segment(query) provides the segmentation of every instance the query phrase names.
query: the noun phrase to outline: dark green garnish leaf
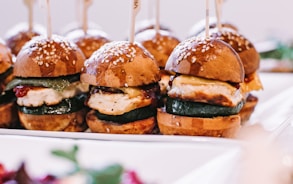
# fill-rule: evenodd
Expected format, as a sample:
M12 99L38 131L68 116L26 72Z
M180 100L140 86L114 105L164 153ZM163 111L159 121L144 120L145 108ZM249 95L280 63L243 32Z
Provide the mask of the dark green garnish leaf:
M122 166L119 164L114 164L100 170L94 170L88 171L89 174L92 179L93 183L94 184L118 184L121 182L122 176L124 170Z
M77 153L79 149L77 145L75 145L69 150L53 150L51 153L56 156L67 159L68 160L72 162L77 166L79 167L79 164L77 158Z
M293 61L293 46L289 44L284 43L279 41L277 44L277 46L274 50L263 52L260 53L261 58L264 59L268 59L268 58L280 60L288 60Z
M89 179L88 183L91 184L118 184L121 182L124 169L120 164L114 164L101 169L86 169L82 167L79 163L77 159L77 154L79 150L78 146L74 145L70 150L60 150L62 149L54 150L53 149L52 154L70 161L71 162L75 165L75 171L70 173L70 175L75 175L73 174L79 173L84 174Z

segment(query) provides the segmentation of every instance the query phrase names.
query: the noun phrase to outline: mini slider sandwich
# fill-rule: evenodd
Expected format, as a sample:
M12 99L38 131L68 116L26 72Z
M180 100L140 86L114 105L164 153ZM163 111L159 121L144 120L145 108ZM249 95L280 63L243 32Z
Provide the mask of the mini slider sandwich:
M14 66L14 71L15 79L10 82L6 88L13 89L17 98L18 112L20 121L25 128L31 130L66 131L83 131L87 128L84 119L86 112L84 106L84 102L88 89L88 85L80 82L80 73L84 64L85 58L82 52L76 45L57 35L53 35L50 39L44 36L35 37L22 48L16 59Z
M160 90L158 82L160 79L159 66L150 53L144 48L135 42L133 43L126 41L114 41L104 45L91 56L85 63L85 67L80 80L91 85L90 93L86 103L92 110L87 114L86 119L88 126L92 132L103 133L130 134L146 134L151 133L156 124L155 114Z
M166 106L162 108L158 108L157 119L161 134L182 135L212 136L217 137L234 137L237 133L240 127L240 119L239 112L243 105L243 97L241 92L240 85L244 79L244 69L238 54L226 43L218 39L199 37L193 37L180 43L174 50L166 64L165 70L176 73L171 77Z

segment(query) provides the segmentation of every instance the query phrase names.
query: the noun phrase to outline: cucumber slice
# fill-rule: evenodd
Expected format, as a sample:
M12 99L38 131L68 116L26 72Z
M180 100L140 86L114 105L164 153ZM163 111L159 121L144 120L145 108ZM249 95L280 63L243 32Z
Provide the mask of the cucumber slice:
M79 111L80 110L84 107L84 103L87 96L86 94L81 94L77 96L72 98L62 100L59 104L52 106L43 105L39 107L31 107L19 106L18 109L22 112L26 114L43 115L51 115L66 114Z
M243 106L244 102L240 102L237 106L233 107L221 106L208 104L204 103L200 103L188 101L184 101L180 99L175 99L167 97L166 107L166 111L169 113L178 115L194 117L205 117L209 118L219 116L228 116L239 113L239 112Z
M103 114L97 111L96 110L96 115L99 119L109 121L113 121L114 123L123 124L134 121L145 119L156 115L156 108L155 108L151 106L147 106L145 107L139 108L123 114L114 116L115 115L109 115Z

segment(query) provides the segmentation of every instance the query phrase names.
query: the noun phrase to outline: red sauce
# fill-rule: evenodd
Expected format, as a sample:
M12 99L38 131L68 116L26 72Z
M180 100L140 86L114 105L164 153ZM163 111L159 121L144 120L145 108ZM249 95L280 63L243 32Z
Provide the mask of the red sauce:
M24 97L28 92L31 88L28 86L17 86L12 90L15 92L15 96L19 98L22 97Z

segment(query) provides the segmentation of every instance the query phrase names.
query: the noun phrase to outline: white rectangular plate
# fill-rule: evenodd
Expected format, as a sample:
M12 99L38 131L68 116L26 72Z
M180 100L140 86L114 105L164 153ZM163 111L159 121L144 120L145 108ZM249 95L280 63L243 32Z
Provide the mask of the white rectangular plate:
M165 184L169 184L174 182L181 183L181 178L185 178L188 173L200 170L202 166L224 155L230 155L228 160L235 161L235 156L237 156L241 150L240 146L233 144L220 144L202 141L201 144L181 143L151 142L133 142L78 140L21 136L0 135L0 142L1 150L0 163L5 164L8 168L13 169L17 168L22 161L25 161L29 173L33 176L39 176L47 173L58 174L68 172L73 166L67 161L53 156L49 153L53 149L69 149L74 145L78 145L80 151L78 155L78 159L83 166L89 168L96 168L113 163L120 163L127 169L135 170L146 183ZM223 164L223 169L229 166L226 160Z

